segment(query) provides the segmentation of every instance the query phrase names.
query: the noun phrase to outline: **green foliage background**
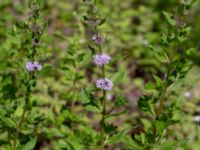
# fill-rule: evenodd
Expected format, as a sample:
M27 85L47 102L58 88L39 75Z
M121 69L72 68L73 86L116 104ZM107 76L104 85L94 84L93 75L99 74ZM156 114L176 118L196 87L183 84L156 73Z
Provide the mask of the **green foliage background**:
M98 110L89 107L83 108L82 102L88 102L83 98L85 93L81 90L85 88L90 91L94 85L100 71L91 64L91 57L92 53L88 47L87 41L91 40L87 33L91 31L83 25L83 17L87 9L82 0L49 0L42 6L41 16L49 23L41 39L38 58L44 66L42 71L38 73L37 85L33 92L31 99L32 110L27 118L27 122L36 124L36 127L24 125L22 146L24 150L33 149L41 150L54 149L58 150L73 149L77 150L88 149L95 149L95 146L84 146L88 144L94 144L98 136L97 131L99 128L98 122L100 119L100 115L91 112L98 112ZM109 140L107 149L123 149L128 150L134 149L135 143L129 138L135 136L139 130L141 125L148 129L149 124L148 115L144 114L137 109L137 101L146 91L144 85L149 81L154 82L153 74L162 78L167 67L154 58L153 54L149 52L148 44L153 45L158 45L163 33L167 31L167 24L164 18L162 11L171 12L175 11L180 3L174 0L100 0L97 3L100 16L106 19L106 23L99 28L106 36L106 42L103 48L113 57L113 61L107 69L108 76L113 78L117 77L124 76L109 96L116 97L113 93L117 93L126 97L128 101L125 107L128 113L120 116L116 119L109 119L114 125L118 125L119 134L125 134L129 135L122 138L114 137ZM13 137L4 131L13 129L16 124L17 120L21 117L24 104L23 96L24 88L21 84L21 80L26 73L24 65L27 61L26 54L26 46L21 48L21 44L28 34L18 31L24 26L21 22L27 18L28 10L26 0L2 0L0 3L0 117L0 149L5 150L10 149L8 141ZM178 148L186 150L197 150L200 146L200 130L198 125L194 120L195 115L200 115L199 100L200 95L199 90L200 79L199 74L199 52L190 57L196 65L191 70L183 81L184 84L180 86L177 84L174 91L179 93L179 98L182 104L183 112L177 114L180 121L178 124L171 126L162 143L155 148L159 150L177 150ZM200 3L196 3L194 7L182 18L193 28L188 41L181 44L176 50L177 57L181 56L184 50L193 47L199 50L200 46L199 42L200 36ZM76 99L74 110L75 113L70 113L68 109L72 107L72 99ZM30 133L37 135L37 139L33 136L29 136ZM111 97L110 106L115 103ZM121 142L120 144L114 144L117 140ZM75 132L72 132L71 128L76 128ZM185 93L190 93L189 97Z

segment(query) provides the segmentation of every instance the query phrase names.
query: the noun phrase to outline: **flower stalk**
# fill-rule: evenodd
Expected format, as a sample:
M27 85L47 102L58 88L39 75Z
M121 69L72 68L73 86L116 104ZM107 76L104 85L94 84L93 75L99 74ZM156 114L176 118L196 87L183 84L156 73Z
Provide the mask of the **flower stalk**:
M23 124L26 120L27 116L26 117L27 111L30 111L31 109L30 99L32 91L32 88L36 86L36 72L41 70L42 69L42 65L38 62L36 60L36 56L38 55L38 51L37 49L39 45L40 38L43 32L42 31L40 26L36 24L39 18L39 4L33 0L29 0L29 7L30 11L28 19L28 24L27 22L28 29L31 35L30 49L28 49L28 52L27 57L29 60L25 65L26 70L28 73L27 72L27 76L23 81L24 86L25 84L26 90L24 96L25 103L23 109L22 114L18 123L16 126L16 133L14 137L13 146L14 150L18 148L18 144L19 134Z

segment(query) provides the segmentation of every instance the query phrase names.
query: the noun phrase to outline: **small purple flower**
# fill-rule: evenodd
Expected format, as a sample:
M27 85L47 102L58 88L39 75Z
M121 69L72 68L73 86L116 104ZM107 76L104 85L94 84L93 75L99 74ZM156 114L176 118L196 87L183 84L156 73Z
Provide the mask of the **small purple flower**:
M101 45L99 44L103 44L105 40L102 36L98 35L94 35L92 38L92 39L95 43Z
M42 69L42 65L38 62L34 62L34 64L33 62L35 70L39 70L38 71Z
M98 79L96 82L96 87L104 90L108 91L112 90L113 84L112 80L110 80L106 78L104 79Z
M42 65L38 62L30 62L30 61L26 63L26 69L30 72L36 71L37 70L38 71L42 69Z
M32 62L27 62L26 65L26 69L30 72L34 71L34 66Z
M102 54L97 54L93 56L93 62L98 66L102 66L106 64L108 64L111 59L112 58L108 55L104 53Z

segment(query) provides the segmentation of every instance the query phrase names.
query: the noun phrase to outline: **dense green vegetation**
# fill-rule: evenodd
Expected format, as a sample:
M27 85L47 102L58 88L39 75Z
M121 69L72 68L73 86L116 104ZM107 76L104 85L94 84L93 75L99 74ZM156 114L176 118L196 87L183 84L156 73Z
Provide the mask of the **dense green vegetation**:
M200 62L199 44L200 34L200 2L195 0L62 0L0 0L0 119L0 150L114 150L198 150L200 146L200 111L199 104L200 94L199 90L200 84L199 68Z

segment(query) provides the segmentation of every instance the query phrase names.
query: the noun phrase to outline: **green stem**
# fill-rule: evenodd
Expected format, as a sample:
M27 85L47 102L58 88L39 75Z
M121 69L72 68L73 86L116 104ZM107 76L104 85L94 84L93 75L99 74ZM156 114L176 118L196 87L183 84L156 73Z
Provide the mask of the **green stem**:
M104 150L104 140L105 134L103 126L105 123L106 108L106 92L107 91L103 90L103 109L102 113L101 126L101 136L103 139L101 142L101 150Z
M25 115L27 111L27 106L29 103L29 97L31 96L29 96L24 99L26 99L25 102L26 102L23 110L21 118L18 124L16 130L17 128L16 135L14 141L14 146L16 150L17 147L17 140L19 135L19 131L21 127L21 126L25 119Z
M168 81L168 77L170 73L171 67L170 69L171 60L166 51L165 52L165 57L167 58L168 62L167 71L166 76L164 80L164 88L160 96L159 106L157 107L156 112L156 118L159 118L164 106L164 102L168 86L167 79Z
M34 79L34 74L30 73L29 76L29 80L27 85L26 86L25 102L25 105L23 110L22 115L18 124L16 128L17 132L16 130L16 134L14 140L14 144L13 144L16 150L17 146L17 141L19 134L19 133L21 126L25 119L25 115L27 111L30 104L30 100L31 86L30 81L33 77Z
M74 100L75 95L76 81L76 79L74 79L72 89L72 98L70 110L72 114L74 112L75 102L75 98Z
M107 105L106 100L106 92L107 91L103 90L103 99L102 103L103 107L102 114L101 124L102 122L101 127L101 136L103 139L101 142L101 150L104 150L104 138L105 134L103 126L105 123L105 116L107 111L106 108ZM104 79L105 77L105 68L103 65L102 70L102 75ZM101 52L102 52L101 47L100 45L99 47Z
M163 109L165 96L166 95L167 87L166 85L164 88L164 90L160 97L160 102L158 107L156 111L156 117L159 118L161 113Z
M101 123L100 121L101 125L101 129L100 136L102 139L101 143L100 150L104 150L105 134L104 128L105 122L105 116L107 112L106 106L107 108L106 97L106 90L102 90L103 94L103 98L102 105L103 106L101 116ZM102 76L104 80L106 76L105 73L105 68L103 65L101 70L102 72ZM102 50L101 44L96 44L97 48L98 48L100 53L102 54L103 51ZM98 34L98 30L96 26L94 29L96 33L97 36Z
M16 133L14 138L13 145L14 149L17 149L17 141L19 137L19 133L22 125L26 118L26 112L29 110L30 106L30 98L32 90L32 87L36 86L36 81L34 72L31 72L30 74L29 72L27 84L24 86L26 86L25 99L25 105L23 109L22 115L19 121L19 122L16 127ZM29 59L29 56L33 63L35 60L35 59L37 51L37 47L36 43L32 43L32 46L30 48L32 49L32 53L29 55L28 56ZM37 36L39 34L33 30L32 31L32 40L36 40L36 41L33 42L39 42L39 39ZM37 15L37 17L32 20L34 21L29 20L30 25L36 26L37 20L39 18ZM31 80L35 80L35 83L33 84L32 85ZM37 38L38 38L37 41L36 38Z
M24 107L23 112L20 120L18 125L17 126L17 131L14 141L14 147L17 148L17 140L19 135L19 131L23 122L25 118L25 116L27 109L25 105L25 109Z

